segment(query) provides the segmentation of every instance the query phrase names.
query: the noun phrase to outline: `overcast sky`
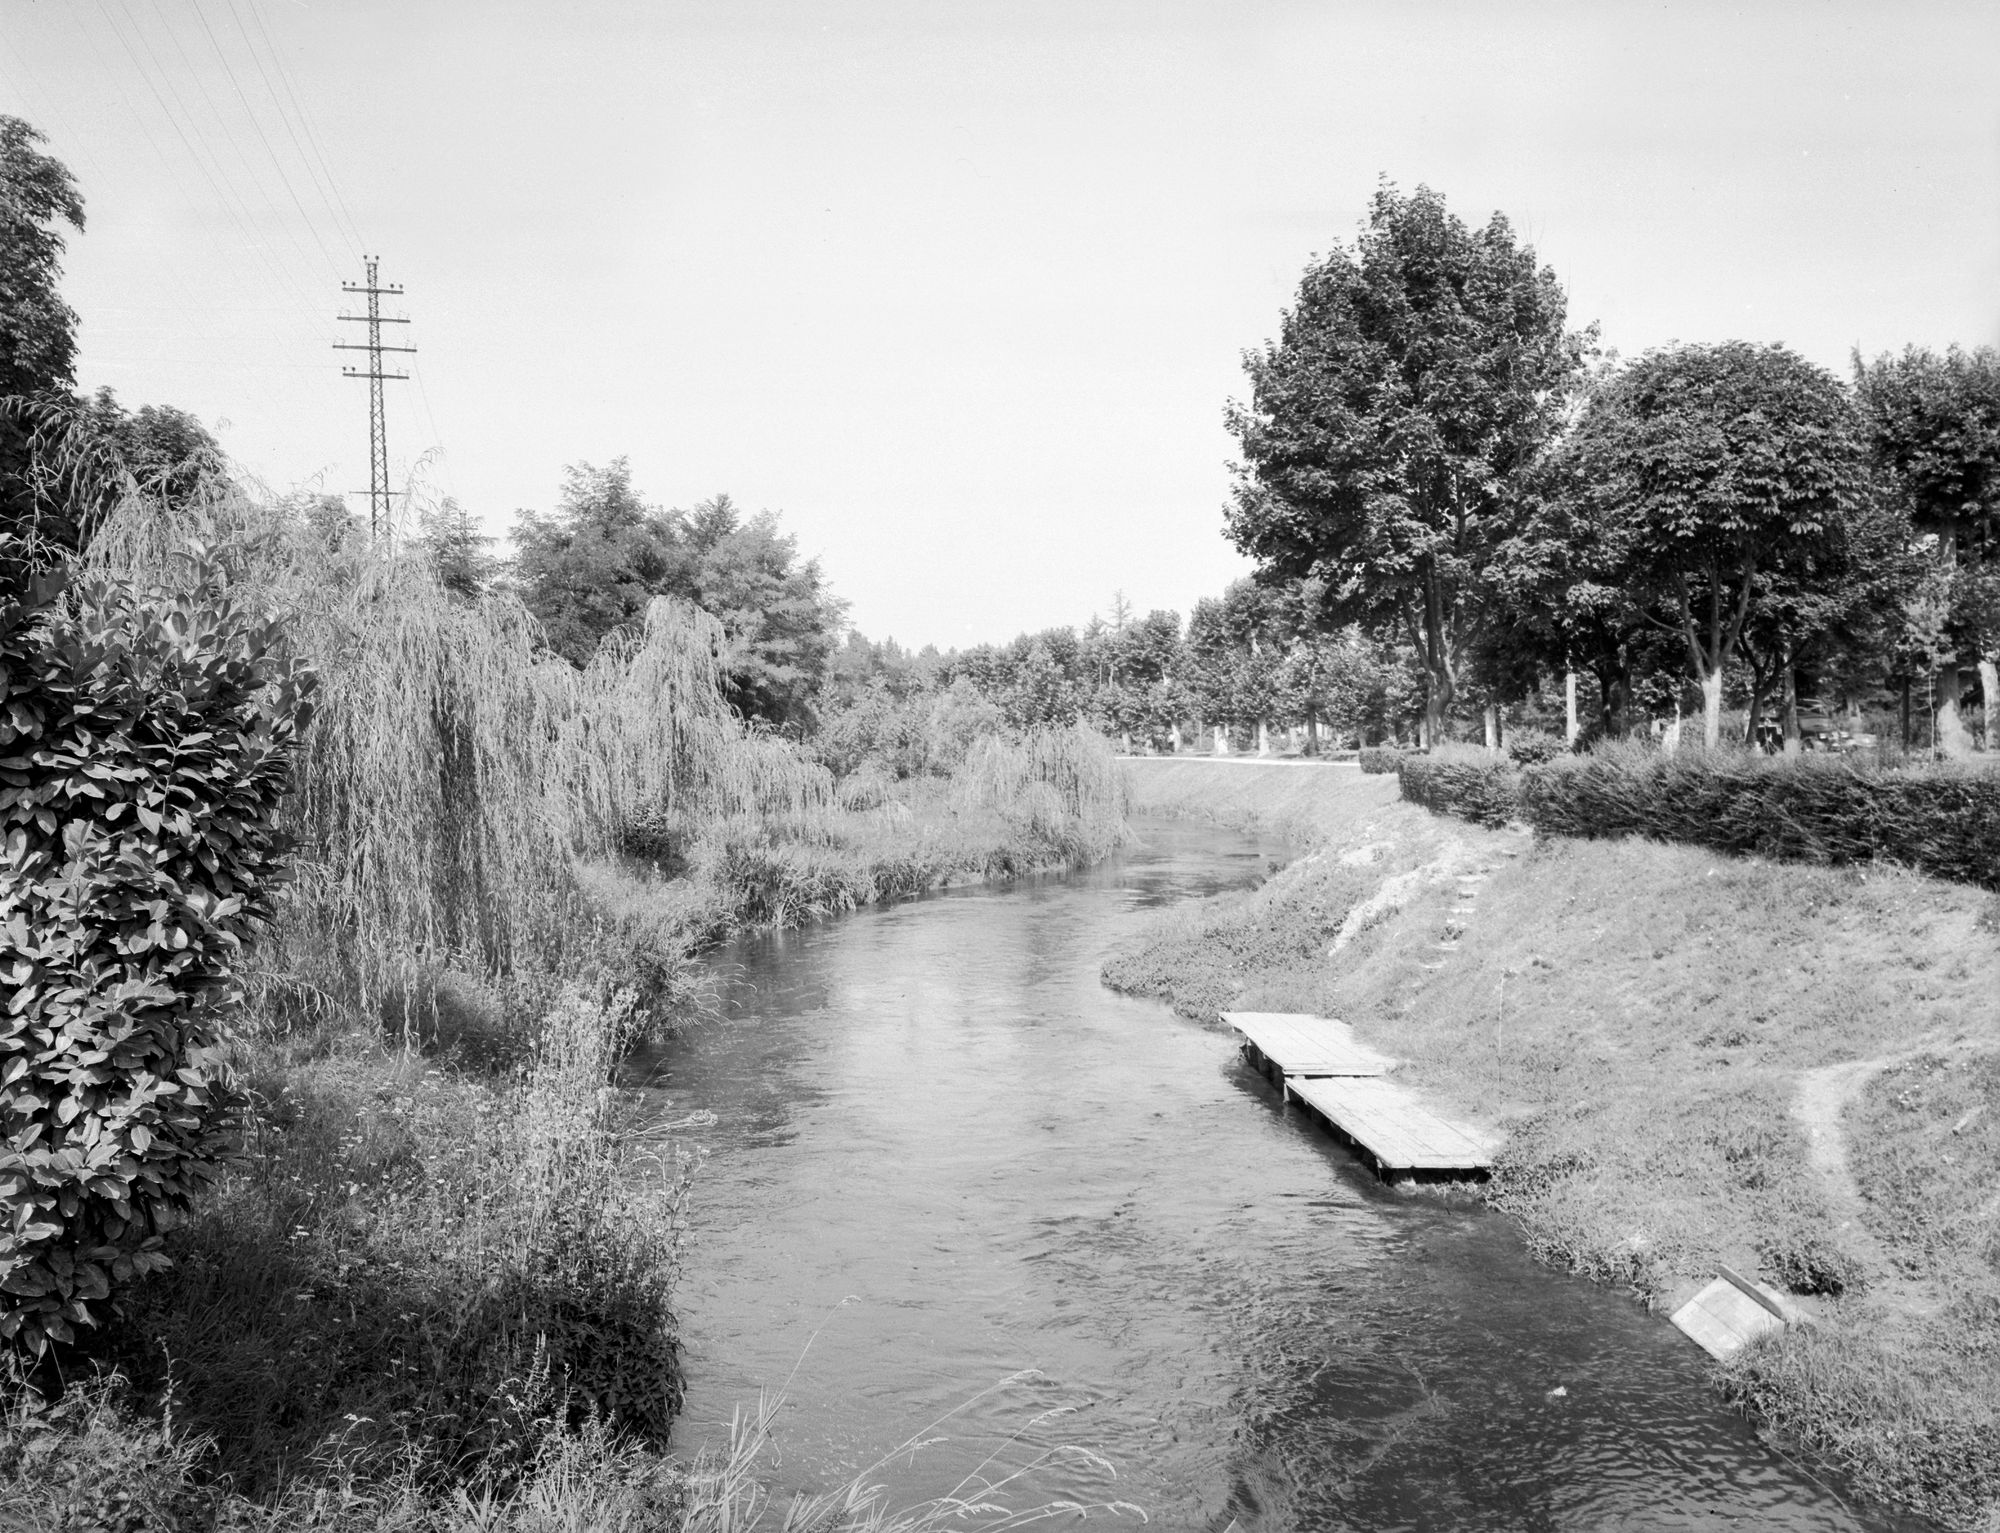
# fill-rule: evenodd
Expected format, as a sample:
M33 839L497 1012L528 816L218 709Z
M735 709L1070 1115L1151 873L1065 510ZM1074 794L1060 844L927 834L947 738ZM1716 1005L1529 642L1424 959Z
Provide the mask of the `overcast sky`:
M1435 187L1468 222L1502 210L1567 284L1572 314L1625 354L1677 339L1781 341L1844 375L1850 351L2000 342L2000 4L1185 4L574 0L0 0L0 109L40 125L87 193L89 231L72 241L65 292L83 317L80 384L193 411L273 486L366 487L366 387L340 377L340 281L359 279L364 248L405 288L418 381L389 385L391 457L505 532L517 508L553 505L563 464L627 456L648 500L682 506L720 490L781 514L872 636L953 646L1088 618L1122 589L1137 609L1186 607L1247 569L1219 533L1231 450L1222 407L1242 386L1240 352L1271 335L1308 259L1353 236L1378 177Z

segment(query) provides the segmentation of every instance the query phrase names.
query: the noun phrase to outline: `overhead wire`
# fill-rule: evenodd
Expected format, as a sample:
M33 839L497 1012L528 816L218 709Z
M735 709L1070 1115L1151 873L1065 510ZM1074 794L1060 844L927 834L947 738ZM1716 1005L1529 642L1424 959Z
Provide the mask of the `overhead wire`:
M212 166L198 149L188 131L194 124L183 103L182 112L189 116L186 126L168 104L167 96L170 92L178 103L179 95L134 18L119 0L120 8L154 65L151 72L113 15L106 0L97 0L98 9L181 143L210 186L222 211L232 222L246 245L258 254L277 283L310 312L310 303L264 241L260 240L251 227L246 208L230 194L219 177L220 161ZM167 89L163 92L154 71L163 78ZM323 336L332 333L329 329L322 329Z
M268 203L261 180L252 166L248 155L209 92L207 82L194 63L160 0L152 0L152 7L202 102L243 170L246 181L257 189L259 200ZM286 219L280 217L273 220L294 252L310 266L312 258ZM308 286L300 284L299 294L308 307L313 306ZM220 169L221 160L211 147L210 152ZM287 278L297 284L298 278L288 270ZM246 197L243 204L249 212L249 203ZM127 0L120 0L122 6ZM254 212L251 217L254 224Z
M348 210L302 107L260 11L253 4L252 13L270 58L271 70L267 70L234 0L224 0L254 62L320 200L334 216L356 259L360 259L367 246ZM293 109L288 113L271 81L274 70ZM308 158L306 146L311 146L312 158Z
M330 270L337 276L342 269L321 234L318 226L306 209L253 108L207 17L198 0L188 0L214 52L284 188L318 247Z

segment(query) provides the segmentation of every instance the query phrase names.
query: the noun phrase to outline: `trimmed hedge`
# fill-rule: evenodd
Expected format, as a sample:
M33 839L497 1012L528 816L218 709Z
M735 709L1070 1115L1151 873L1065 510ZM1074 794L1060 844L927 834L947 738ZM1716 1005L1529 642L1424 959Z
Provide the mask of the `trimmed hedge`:
M1410 754L1395 766L1401 797L1424 807L1491 827L1501 827L1519 816L1518 772L1506 758L1452 754Z
M1938 877L2000 889L2000 770L1952 764L1893 769L1866 767L1835 759L1772 760L1715 753L1683 752L1672 754L1586 756L1538 767L1522 774L1521 803L1525 819L1545 833L1589 837L1635 834L1701 845L1719 851L1825 864L1889 860Z
M1774 759L1690 750L1672 754L1623 750L1556 759L1518 770L1503 759L1413 755L1397 768L1402 797L1431 809L1491 827L1519 818L1541 833L1593 838L1639 835L1727 852L1825 865L1887 860L1942 878L2000 890L2000 770L1973 765L1945 764L1887 769L1827 758Z
M1399 762L1405 754L1400 748L1389 746L1364 747L1358 751L1357 757L1361 772L1371 774L1388 774L1396 771Z

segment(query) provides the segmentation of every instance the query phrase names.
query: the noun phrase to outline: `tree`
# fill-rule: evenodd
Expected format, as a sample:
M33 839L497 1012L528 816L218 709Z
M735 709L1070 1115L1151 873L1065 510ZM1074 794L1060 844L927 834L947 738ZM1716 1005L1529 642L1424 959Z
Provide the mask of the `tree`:
M766 510L745 518L725 493L698 504L690 513L675 513L685 528L681 545L691 557L680 569L687 586L680 592L721 620L728 643L722 663L729 698L746 714L779 725L806 725L847 607L827 589L817 560L799 560L795 537L780 532L776 516Z
M37 149L44 136L21 119L0 114L0 532L20 536L22 553L6 561L10 570L39 559L38 546L76 549L88 535L89 525L110 504L103 449L83 430L66 392L73 381L76 317L58 291L65 224L80 232L84 226L83 201L72 176L60 162Z
M568 467L558 509L551 517L523 510L515 527L515 572L524 601L543 625L550 647L579 667L587 664L606 634L640 624L651 597L668 593L692 602L720 620L725 633L724 680L729 699L746 714L779 725L806 723L842 623L844 605L828 592L816 560L798 560L795 539L780 532L775 515L763 511L746 519L726 494L714 497L687 511L663 511L645 504L633 488L627 459L600 469L586 463Z
M557 511L551 516L521 510L514 530L515 570L524 602L542 624L550 648L580 668L587 664L605 635L617 629L639 627L651 598L671 589L678 595L687 586L686 558L671 520L656 508L645 506L632 486L628 460L619 457L602 469L584 462L566 468Z
M0 395L25 395L73 384L76 316L59 294L60 260L65 247L64 223L79 232L84 229L84 204L72 175L58 160L36 149L46 139L38 130L18 118L0 114Z
M1856 393L1873 456L1896 487L1915 530L1926 539L1949 601L1936 672L1939 742L1950 754L1964 754L1971 746L1960 716L1962 693L1961 671L1968 654L1979 667L1989 749L1995 746L1995 717L2000 699L2000 626L1986 618L1983 596L1992 573L2000 567L2000 354L1987 347L1969 353L1955 346L1942 356L1912 347L1900 357L1883 356L1871 365L1854 358Z
M472 601L483 595L500 569L500 559L489 551L496 539L481 532L479 522L453 498L447 496L439 506L420 513L417 547L431 565L440 583L451 593Z
M1250 406L1231 404L1227 421L1243 450L1227 520L1231 540L1273 574L1320 581L1330 619L1403 632L1419 652L1429 681L1427 728L1436 739L1458 690L1460 666L1482 617L1481 572L1512 528L1516 480L1550 435L1594 332L1570 333L1562 287L1497 213L1482 230L1471 231L1426 187L1406 197L1385 183L1373 199L1369 224L1352 251L1340 247L1308 269L1277 341L1243 359L1253 387Z
M191 414L172 406L142 406L134 413L119 403L112 388L102 386L85 406L87 415L136 489L172 508L184 508L198 501L204 484L227 473L227 459L217 439Z
M1573 524L1585 530L1595 565L1644 612L1649 625L1675 637L1702 692L1705 742L1719 744L1723 677L1756 606L1761 587L1778 570L1804 568L1828 552L1867 491L1857 416L1836 379L1782 347L1733 342L1679 347L1650 354L1620 371L1590 401L1565 447Z

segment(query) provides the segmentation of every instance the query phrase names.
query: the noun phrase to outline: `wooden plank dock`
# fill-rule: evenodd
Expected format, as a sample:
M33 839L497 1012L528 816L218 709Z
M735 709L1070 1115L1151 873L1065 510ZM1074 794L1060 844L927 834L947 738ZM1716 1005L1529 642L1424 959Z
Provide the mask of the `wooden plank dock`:
M1409 1089L1379 1077L1288 1078L1285 1085L1289 1095L1307 1104L1372 1160L1383 1176L1430 1173L1480 1175L1491 1171L1492 1149L1483 1135L1445 1119L1423 1105Z
M1243 1035L1245 1056L1290 1099L1297 1098L1324 1119L1339 1137L1359 1148L1383 1176L1482 1176L1492 1169L1492 1146L1480 1132L1450 1122L1423 1105L1414 1092L1385 1078L1398 1062L1354 1040L1349 1024L1308 1014L1223 1011L1220 1018Z
M1394 1066L1395 1061L1354 1041L1349 1024L1308 1014L1245 1012L1222 1012L1221 1019L1244 1036L1246 1052L1278 1084L1286 1077L1379 1076Z

